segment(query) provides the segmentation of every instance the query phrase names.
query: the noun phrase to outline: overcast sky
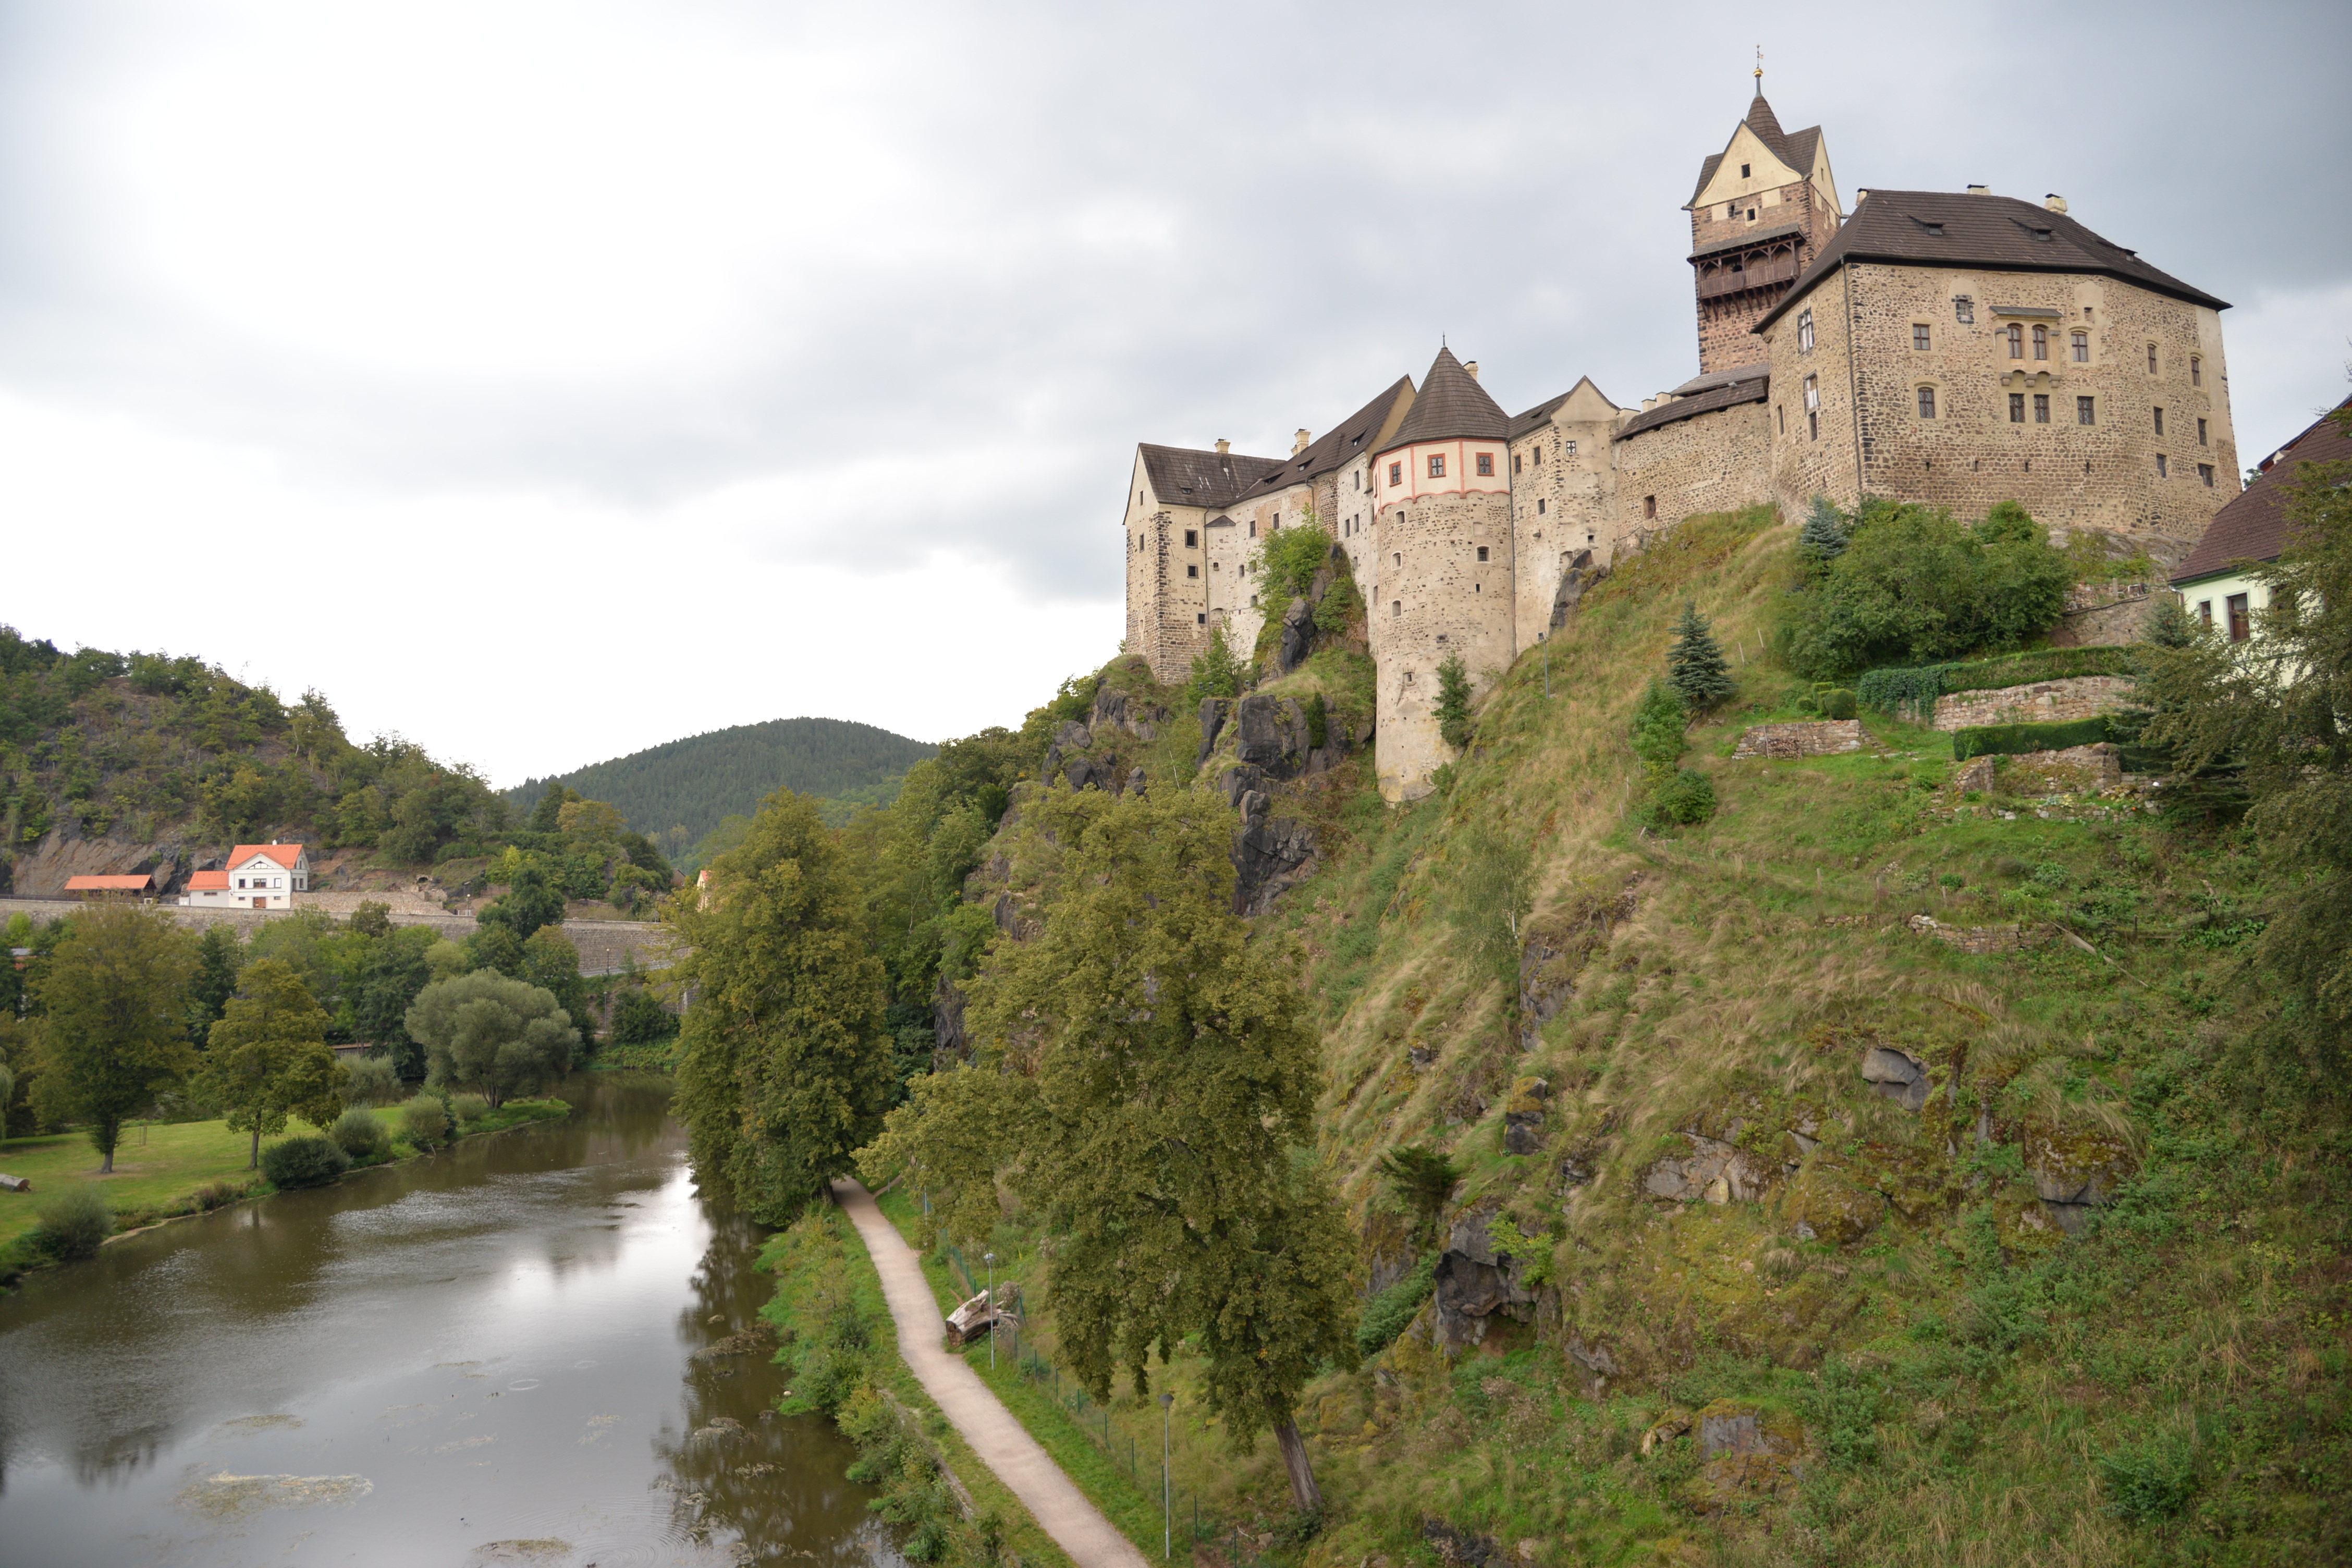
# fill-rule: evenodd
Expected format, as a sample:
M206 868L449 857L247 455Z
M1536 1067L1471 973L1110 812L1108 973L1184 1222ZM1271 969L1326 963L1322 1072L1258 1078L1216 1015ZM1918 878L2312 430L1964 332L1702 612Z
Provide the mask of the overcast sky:
M2352 98L2341 87L2352 9L2339 5L1837 6L1765 15L1747 5L1074 5L340 4L0 3L0 620L61 644L191 651L289 696L323 689L355 737L397 730L508 784L705 730L805 712L862 720L930 740L1007 721L1115 650L1122 630L1120 499L1136 440L1286 453L1295 427L1324 428L1449 341L1514 411L1591 376L1625 405L1696 371L1684 201L1747 107L1756 46L1783 126L1824 125L1838 185L2063 193L2080 221L2236 307L2223 316L2242 456L2250 465L2343 395L2352 318Z

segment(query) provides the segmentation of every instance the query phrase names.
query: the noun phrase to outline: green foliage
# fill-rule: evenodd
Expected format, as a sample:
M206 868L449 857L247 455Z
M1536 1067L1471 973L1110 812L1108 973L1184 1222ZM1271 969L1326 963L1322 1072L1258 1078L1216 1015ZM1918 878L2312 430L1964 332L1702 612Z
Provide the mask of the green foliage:
M1397 1147L1378 1158L1377 1170L1389 1191L1415 1218L1415 1237L1433 1237L1462 1173L1447 1154L1425 1145L1411 1144Z
M2174 1518L2185 1509L2196 1490L2195 1458L2188 1443L2177 1434L2160 1433L2138 1442L2126 1444L2098 1458L2099 1479L2112 1514L2136 1522Z
M1813 562L1824 563L1843 553L1846 546L1851 520L1825 496L1816 495L1811 503L1806 521L1800 532L1799 548L1801 555Z
M1333 556L1335 570L1334 579L1316 605L1312 616L1318 630L1328 635L1342 633L1364 613L1363 601L1354 581L1348 557L1343 552Z
M1478 969L1494 975L1508 994L1515 994L1522 945L1520 932L1534 902L1535 868L1529 848L1481 824L1463 833L1452 851L1451 920L1463 935L1465 953Z
M1368 1361L1387 1349L1412 1321L1433 1293L1433 1277L1438 1255L1433 1251L1424 1254L1406 1277L1375 1295L1365 1306L1355 1333L1359 1356Z
M1637 816L1645 825L1654 828L1701 825L1712 816L1717 805L1716 791L1707 774L1684 767L1651 789Z
M42 1114L49 1122L81 1121L101 1156L101 1170L110 1173L124 1120L185 1077L197 1065L185 1036L188 986L195 966L195 945L162 910L113 905L84 910L73 916L37 979L35 995L44 1012L46 1047L35 1087Z
M614 994L608 1037L613 1044L629 1046L656 1044L673 1038L678 1031L678 1019L642 983L621 985Z
M1066 858L1042 935L998 947L973 986L967 1021L975 1040L975 1069L920 1077L859 1163L870 1182L913 1166L952 1234L986 1237L996 1221L999 1181L1055 1225L1048 1296L1069 1366L1097 1399L1122 1374L1142 1387L1149 1351L1197 1335L1208 1404L1244 1448L1271 1426L1289 1452L1297 1439L1293 1414L1307 1381L1323 1363L1353 1363L1352 1244L1328 1188L1292 1152L1312 1141L1318 1051L1291 953L1232 913L1231 810L1208 790L1157 789L1145 795L1051 792L1034 808Z
M404 1131L412 1146L427 1152L446 1142L450 1136L452 1123L447 1109L439 1099L429 1095L419 1095L405 1105L403 1110Z
M247 966L221 1019L212 1026L199 1084L205 1100L224 1109L228 1129L251 1132L251 1164L258 1164L261 1138L282 1131L291 1115L324 1128L339 1112L341 1068L324 1041L327 1017L291 967L279 959L259 959Z
M196 961L189 989L189 1034L198 1042L204 1041L235 992L244 954L236 928L226 924L209 925L198 939Z
M1439 693L1435 710L1441 738L1457 751L1467 747L1475 732L1471 713L1472 687L1465 665L1458 653L1450 655L1438 666Z
M532 809L554 787L615 806L626 820L664 835L676 824L679 847L701 839L730 816L749 816L761 800L781 787L816 796L842 796L903 773L935 752L935 747L860 722L804 717L738 726L673 742L549 779L530 779L505 795L515 810ZM695 858L695 866L707 865L715 854Z
M452 1119L461 1131L472 1128L490 1116L493 1108L483 1095L467 1093L450 1097L447 1103Z
M1301 523L1274 530L1264 536L1249 559L1249 574L1269 622L1279 622L1292 599L1309 594L1315 577L1330 560L1334 547L1330 535L1317 523L1310 512Z
M95 1187L80 1184L44 1201L37 1209L38 1219L28 1239L34 1252L56 1261L78 1261L94 1258L115 1228L115 1216L101 1193Z
M1632 747L1647 777L1654 784L1669 776L1686 748L1686 730L1691 718L1680 694L1664 679L1653 679L1645 687L1635 710L1632 727Z
M355 1106L341 1113L328 1130L328 1134L341 1150L354 1161L389 1156L392 1151L391 1134L381 1121L369 1110Z
M313 1135L285 1140L271 1145L260 1154L259 1166L264 1176L281 1191L331 1184L351 1168L351 1156L331 1137Z
M1213 626L1206 649L1192 659L1189 680L1185 690L1187 704L1196 708L1200 701L1210 697L1231 698L1238 696L1248 680L1248 666L1231 650L1222 624Z
M1687 603L1675 627L1675 638L1667 656L1667 681L1683 699L1685 708L1696 714L1706 711L1738 689L1726 656L1712 635L1709 621L1696 612L1695 603Z
M2143 631L2141 641L2147 646L2168 649L2184 649L2194 646L2209 630L2188 608L2184 599L2179 594L2168 592L2158 595L2156 606Z
M1328 742L1329 712L1328 701L1324 693L1318 689L1311 695L1306 706L1305 712L1308 726L1310 746L1317 748L1324 747Z
M1843 553L1826 561L1781 599L1777 637L1790 667L1810 678L1832 678L1881 664L1911 663L2014 646L2055 623L2074 573L2064 554L2050 546L2041 525L2007 501L1973 527L1936 508L1874 499L1865 503Z
M763 802L746 843L716 863L709 900L674 900L667 916L687 954L671 973L677 984L698 989L681 1037L675 1110L688 1126L691 1158L700 1181L730 1191L740 1206L766 1223L785 1223L850 1164L851 1152L873 1137L892 1090L890 1042L885 1021L884 965L869 945L860 891L851 863L807 797L782 790Z
M400 1079L393 1059L387 1055L362 1057L351 1064L341 1092L345 1104L359 1106L390 1104L396 1102L402 1093Z
M548 925L534 932L523 944L521 963L515 977L551 994L562 1012L577 1021L588 1018L588 988L581 973L578 951L572 940L559 928Z
M1955 760L1964 761L1978 755L2016 754L2069 748L2100 742L2109 739L2109 721L2103 715L2081 720L2042 723L2021 723L1968 727L1954 731L1952 744Z
M551 992L491 971L480 970L425 986L405 1017L406 1030L425 1047L430 1084L475 1088L483 1092L494 1110L513 1094L531 1092L569 1070L581 1037Z
M2134 667L2130 648L2113 646L2089 646L2071 647L2031 649L2000 658L1943 665L1940 690L1950 693L1994 689L2081 676L2129 674Z
M526 863L520 868L507 893L481 910L478 918L480 926L507 928L518 942L526 942L542 927L560 923L565 915L563 892L553 887L546 871L541 865Z
M398 1078L421 1081L426 1070L423 1047L406 1031L405 1016L420 993L436 977L427 955L438 942L456 952L455 943L444 943L430 926L396 927L387 938L370 946L363 958L352 1004L355 1037L378 1047Z

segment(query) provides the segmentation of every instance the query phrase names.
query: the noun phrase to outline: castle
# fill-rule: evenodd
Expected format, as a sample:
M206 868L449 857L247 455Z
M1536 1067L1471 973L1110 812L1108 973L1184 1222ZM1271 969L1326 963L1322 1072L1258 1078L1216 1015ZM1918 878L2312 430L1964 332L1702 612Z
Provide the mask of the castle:
M1619 407L1589 380L1512 416L1483 388L1477 365L1442 349L1418 386L1405 374L1320 437L1302 428L1288 458L1139 445L1125 507L1127 643L1165 682L1183 679L1216 626L1242 651L1285 605L1259 605L1248 571L1258 540L1284 526L1319 525L1347 552L1363 596L1377 672L1376 767L1386 798L1413 798L1453 753L1436 733L1436 668L1456 655L1481 685L1559 624L1588 574L1683 517L1769 501L1795 518L1820 494L1851 509L1867 495L1932 503L1970 517L2013 499L2057 531L2092 529L2169 563L2184 555L2239 485L2219 312L2228 306L2077 224L2055 195L2038 204L1990 194L1864 190L1843 210L1821 128L1784 132L1758 82L1757 94L1722 151L1704 160L1689 202L1700 374L1634 408Z

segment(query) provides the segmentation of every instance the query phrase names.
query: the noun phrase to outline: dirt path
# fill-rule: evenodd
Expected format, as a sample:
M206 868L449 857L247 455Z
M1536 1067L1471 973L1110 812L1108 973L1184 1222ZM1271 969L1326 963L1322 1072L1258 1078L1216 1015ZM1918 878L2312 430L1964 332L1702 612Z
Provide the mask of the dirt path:
M863 1238L877 1268L896 1325L899 1351L924 1387L983 1461L1029 1510L1040 1525L1080 1568L1147 1568L1148 1560L1093 1506L965 1363L942 1347L944 1323L917 1257L861 1184L845 1179L832 1189Z

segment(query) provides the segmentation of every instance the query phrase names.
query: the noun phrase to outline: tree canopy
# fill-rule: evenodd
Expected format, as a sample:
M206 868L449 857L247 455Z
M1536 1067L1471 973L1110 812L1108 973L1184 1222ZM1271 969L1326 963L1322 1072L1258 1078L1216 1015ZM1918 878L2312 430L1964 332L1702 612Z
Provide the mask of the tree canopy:
M291 966L280 960L264 958L247 964L221 1018L212 1026L200 1086L207 1100L223 1109L229 1130L251 1132L248 1169L258 1168L261 1138L282 1131L292 1115L324 1130L341 1111L340 1087L347 1073L324 1041L329 1018Z
M406 1031L425 1047L430 1083L479 1090L495 1109L517 1092L532 1092L569 1070L581 1035L551 992L490 970L478 970L425 986L404 1018Z
M36 1085L45 1120L84 1121L107 1173L110 1173L123 1121L188 1074L197 1064L186 1037L188 987L195 967L195 944L160 910L115 905L78 910L40 973L37 994L44 1010L45 1055Z
M868 937L858 878L811 797L782 790L763 800L743 844L714 863L709 898L671 900L666 914L688 953L671 973L676 983L698 988L679 1045L676 1109L688 1129L690 1155L699 1181L729 1192L745 1210L767 1224L788 1222L835 1176L850 1169L852 1152L874 1135L892 1089L891 1057L885 1016L884 967Z

